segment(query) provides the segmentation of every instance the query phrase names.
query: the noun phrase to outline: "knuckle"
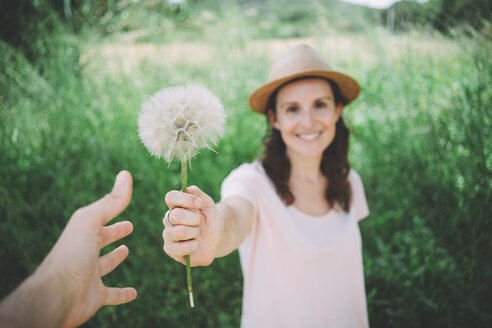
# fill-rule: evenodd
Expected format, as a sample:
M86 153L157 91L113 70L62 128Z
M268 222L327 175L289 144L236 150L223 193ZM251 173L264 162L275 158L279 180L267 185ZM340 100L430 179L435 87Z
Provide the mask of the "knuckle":
M183 226L176 226L174 229L174 234L177 240L183 240L187 237L187 233L185 227Z
M173 257L174 255L173 251L172 253L172 248L170 244L171 243L165 242L163 248L164 252L170 256Z
M191 247L191 242L186 242L182 244L181 247L183 251L183 254L186 255L190 254L192 250Z
M172 199L172 196L169 194L172 192L168 192L165 196L165 203L169 206L170 203Z
M163 232L163 236L164 242L170 243L174 242L175 239L173 234L170 230L173 228L165 228Z
M169 219L174 218L172 219L177 219L181 216L183 215L184 209L177 207L170 210L169 215Z
M207 194L206 196L205 194L205 198L208 203L214 203L214 201L212 197Z
M102 245L107 245L109 239L107 235L108 234L104 234L101 236L100 243L100 247L104 246Z
M117 194L116 195L112 192L108 193L104 196L104 200L105 199L109 201L113 201L119 199L119 198Z
M194 185L189 186L187 189L188 189L192 191L198 191L200 190L198 186Z
M199 226L203 218L203 216L199 210L198 212L197 210L196 215L194 215L192 221L192 225L197 226Z
M175 190L172 190L167 193L166 193L165 197L165 201L168 206L172 203L175 198L177 193L179 193Z

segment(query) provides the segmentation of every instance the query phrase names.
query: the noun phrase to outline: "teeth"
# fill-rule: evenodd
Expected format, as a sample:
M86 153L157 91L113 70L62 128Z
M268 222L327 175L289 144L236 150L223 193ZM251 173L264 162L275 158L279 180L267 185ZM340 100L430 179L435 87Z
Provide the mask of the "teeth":
M313 140L319 136L319 133L314 133L310 134L307 134L299 135L300 138L307 141Z

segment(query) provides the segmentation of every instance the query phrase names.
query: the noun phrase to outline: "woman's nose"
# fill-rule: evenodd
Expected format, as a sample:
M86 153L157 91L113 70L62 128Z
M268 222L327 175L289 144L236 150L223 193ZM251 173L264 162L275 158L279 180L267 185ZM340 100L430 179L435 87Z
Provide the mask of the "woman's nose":
M309 127L312 125L313 121L312 111L308 109L309 110L303 110L301 113L301 124L305 127Z

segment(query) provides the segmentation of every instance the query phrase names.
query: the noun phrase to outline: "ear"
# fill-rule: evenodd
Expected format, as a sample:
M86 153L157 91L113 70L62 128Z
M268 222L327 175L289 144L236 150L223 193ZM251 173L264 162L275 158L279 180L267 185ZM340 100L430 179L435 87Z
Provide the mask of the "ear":
M341 115L343 108L343 103L341 102L336 106L337 114L337 121L338 121Z
M276 114L275 114L273 110L269 109L267 111L267 117L270 123L274 128L278 129L277 126Z

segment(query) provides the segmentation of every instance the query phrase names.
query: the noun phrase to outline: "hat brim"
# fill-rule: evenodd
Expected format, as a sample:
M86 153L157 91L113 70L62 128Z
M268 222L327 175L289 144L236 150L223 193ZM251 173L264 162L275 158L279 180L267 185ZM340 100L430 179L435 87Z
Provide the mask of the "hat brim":
M272 93L278 88L291 80L303 77L309 77L309 76L325 78L331 80L337 84L344 99L344 105L347 105L351 102L356 99L360 92L360 86L354 79L347 75L334 71L309 71L291 75L285 77L268 83L255 90L249 97L248 101L251 108L256 112L264 114L266 112L269 98Z

